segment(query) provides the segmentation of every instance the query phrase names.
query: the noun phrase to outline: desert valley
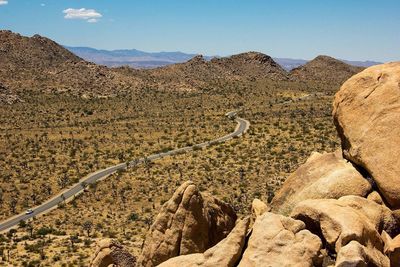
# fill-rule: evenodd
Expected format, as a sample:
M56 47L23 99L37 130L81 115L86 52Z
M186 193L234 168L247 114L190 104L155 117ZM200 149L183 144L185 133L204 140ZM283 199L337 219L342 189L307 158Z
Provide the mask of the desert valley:
M0 266L164 266L341 266L400 266L400 202L398 146L400 139L400 63L366 63L368 67L322 55L293 67L282 66L269 55L252 51L224 57L211 57L199 55L179 55L182 62L152 63L142 68L112 63L105 66L85 60L51 39L40 35L29 37L7 30L0 30Z

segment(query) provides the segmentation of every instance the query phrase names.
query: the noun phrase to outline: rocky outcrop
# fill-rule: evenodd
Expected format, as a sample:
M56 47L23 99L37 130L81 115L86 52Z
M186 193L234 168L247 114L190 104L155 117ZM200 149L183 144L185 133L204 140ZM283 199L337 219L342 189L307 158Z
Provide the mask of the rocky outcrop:
M383 267L389 267L391 266L388 258L384 256L381 252L375 249L368 248L353 240L346 245L341 248L339 252L336 260L335 267L346 267L353 266L357 267L360 266Z
M266 212L270 211L270 207L262 201L258 199L254 199L252 203L252 205L251 209L253 217L256 218L262 215Z
M159 214L156 218L147 235L143 247L142 254L139 259L140 266L155 266L173 257L194 253L201 253L214 246L221 240L226 237L235 225L236 215L233 209L230 205L211 197L203 197L193 183L189 181L180 186L173 195L171 199L164 204Z
M293 218L304 221L307 229L320 236L331 252L339 253L342 247L346 246L349 242L353 240L358 242L369 249L383 252L383 242L379 234L383 231L395 232L398 228L397 222L392 215L390 210L385 207L374 202L361 197L353 196L346 196L337 200L332 199L307 200L300 203L293 211L291 215Z
M240 259L245 242L246 233L249 225L249 218L244 219L239 221L235 227L228 236L216 245L203 253L201 253L186 255L173 258L159 265L159 267L193 266L212 267L216 266L227 267L231 267L235 266Z
M333 153L324 153L322 154L315 152L311 155L309 159L287 178L281 189L277 192L271 203L272 211L282 214L289 214L296 204L304 200L311 199L327 199L331 198L336 199L348 195L366 196L372 189L370 182L363 177L348 161L342 158L340 150Z
M253 227L251 235L248 242L247 247L238 266L240 267L263 266L315 266L320 260L320 250L322 246L321 240L317 236L306 230L303 222L279 215L267 212L257 218Z
M400 155L400 61L371 67L349 79L343 85L335 97L333 114L335 123L341 139L344 157L361 167L374 179L380 192L392 208L400 208L400 161L396 155Z
M124 267L136 267L136 258L123 248L117 241L109 239L104 239L99 242L94 256L91 263L90 267L106 267L112 264L115 266Z

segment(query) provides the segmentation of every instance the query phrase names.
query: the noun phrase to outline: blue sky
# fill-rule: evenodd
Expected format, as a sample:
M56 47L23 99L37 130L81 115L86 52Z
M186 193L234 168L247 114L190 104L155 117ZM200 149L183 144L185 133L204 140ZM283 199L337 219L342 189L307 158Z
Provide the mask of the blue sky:
M330 55L339 58L354 60L364 60L389 61L400 60L400 0L219 0L37 0L0 0L0 29L8 29L29 36L36 33L50 38L64 45L93 47L107 49L134 48L146 51L179 51L212 55L226 55L253 50L262 52L272 56L310 59L320 54Z

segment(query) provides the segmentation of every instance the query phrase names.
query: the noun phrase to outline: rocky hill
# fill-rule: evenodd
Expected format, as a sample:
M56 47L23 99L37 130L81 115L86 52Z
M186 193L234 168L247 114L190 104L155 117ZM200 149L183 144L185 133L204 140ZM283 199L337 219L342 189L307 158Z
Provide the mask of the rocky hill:
M287 80L287 73L270 57L260 53L252 52L240 54L225 58L216 58L209 61L199 55L184 63L176 64L149 70L136 70L128 67L110 68L85 61L73 54L63 47L53 41L41 36L25 37L9 31L0 31L0 55L2 59L0 63L0 83L13 92L27 90L32 90L66 92L79 95L111 95L123 91L144 88L153 88L159 90L166 90L191 91L205 88L212 84L240 80L270 79L277 80Z
M66 62L78 62L82 60L53 41L39 35L35 35L32 37L25 37L10 31L0 30L0 37L1 41L0 46L1 59L0 65L2 69L7 68L22 68L27 69L32 68L41 68L58 67Z
M355 74L365 69L361 67L352 66L341 61L328 56L319 56L314 59L303 65L294 69L290 72L290 76L296 80L307 81L317 81L331 83L336 83L340 84L342 83Z
M126 77L105 67L84 61L50 39L36 35L32 37L25 37L9 31L0 31L0 83L5 87L14 91L18 91L29 89L48 91L67 91L78 94L111 94L115 90L122 90L128 87L133 87L138 84L138 80L134 76Z
M115 241L106 240L101 242L92 260L92 266L105 266L114 263L120 266L159 266L163 267L186 266L219 266L223 267L272 266L374 266L379 267L400 266L400 214L399 161L397 157L400 138L400 62L371 67L348 80L336 95L334 102L333 118L342 143L341 149L334 153L315 153L289 177L269 205L255 199L252 205L252 217L237 218L230 205L212 197L202 194L192 182L187 182L180 186L169 201L165 203L146 236L141 255L136 259Z
M152 81L159 81L158 87L165 88L173 88L183 90L193 90L196 88L204 88L211 84L226 81L254 80L259 79L287 80L287 73L270 57L261 53L253 52L248 52L224 58L215 58L209 61L204 58L203 56L199 55L184 63L171 65L164 67L141 71Z

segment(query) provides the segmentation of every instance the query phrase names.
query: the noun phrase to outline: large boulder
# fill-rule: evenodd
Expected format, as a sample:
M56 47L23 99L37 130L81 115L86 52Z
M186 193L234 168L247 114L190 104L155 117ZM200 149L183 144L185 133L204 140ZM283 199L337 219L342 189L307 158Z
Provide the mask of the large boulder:
M141 256L139 258L139 265L147 267L155 266L173 257L195 253L201 253L213 246L226 237L235 225L236 215L232 207L227 204L212 197L203 197L196 186L192 182L188 181L179 187L173 195L171 199L164 204L160 212L156 218L147 235L144 243Z
M296 266L300 267L305 266L309 267L318 265L320 261L320 251L322 244L319 237L306 230L303 222L283 216L267 212L257 218L254 224L251 235L248 241L247 247L238 266L240 267L271 266L281 266L283 267Z
M228 236L213 247L209 249L203 253L199 253L180 256L172 258L158 265L160 267L191 266L214 267L216 266L223 267L231 267L235 266L241 257L243 248L245 244L245 240L247 231L249 224L250 219L246 218L239 221L235 227Z
M333 111L334 121L342 142L344 157L361 167L373 178L386 201L394 208L400 208L400 161L397 156L400 152L400 61L371 67L354 76L344 83L340 90L336 95L333 105Z
M362 245L356 241L352 240L346 245L341 248L337 256L335 267L368 267L366 266L373 267L391 267L389 259L379 251L375 249L368 248ZM396 264L392 266L397 266Z
M310 156L306 162L297 169L294 173L289 176L281 188L276 194L271 203L272 211L278 213L288 215L298 202L309 199L327 199L331 198L336 199L348 195L366 196L372 189L370 182L361 175L347 160L343 159L341 151L337 151L334 153L324 153L322 154L315 152Z
M136 258L123 248L121 244L119 244L116 240L108 239L102 239L97 245L97 249L93 258L90 265L92 267L108 267L109 265L113 265L123 267L136 267Z
M387 207L361 197L355 196L346 196L339 199L329 199L307 200L300 203L296 207L292 212L291 217L305 222L307 229L321 237L328 249L333 253L337 253L352 240L356 241L370 250L376 250L382 253L384 244L379 234L384 230L391 232L397 231L398 227L396 220Z

